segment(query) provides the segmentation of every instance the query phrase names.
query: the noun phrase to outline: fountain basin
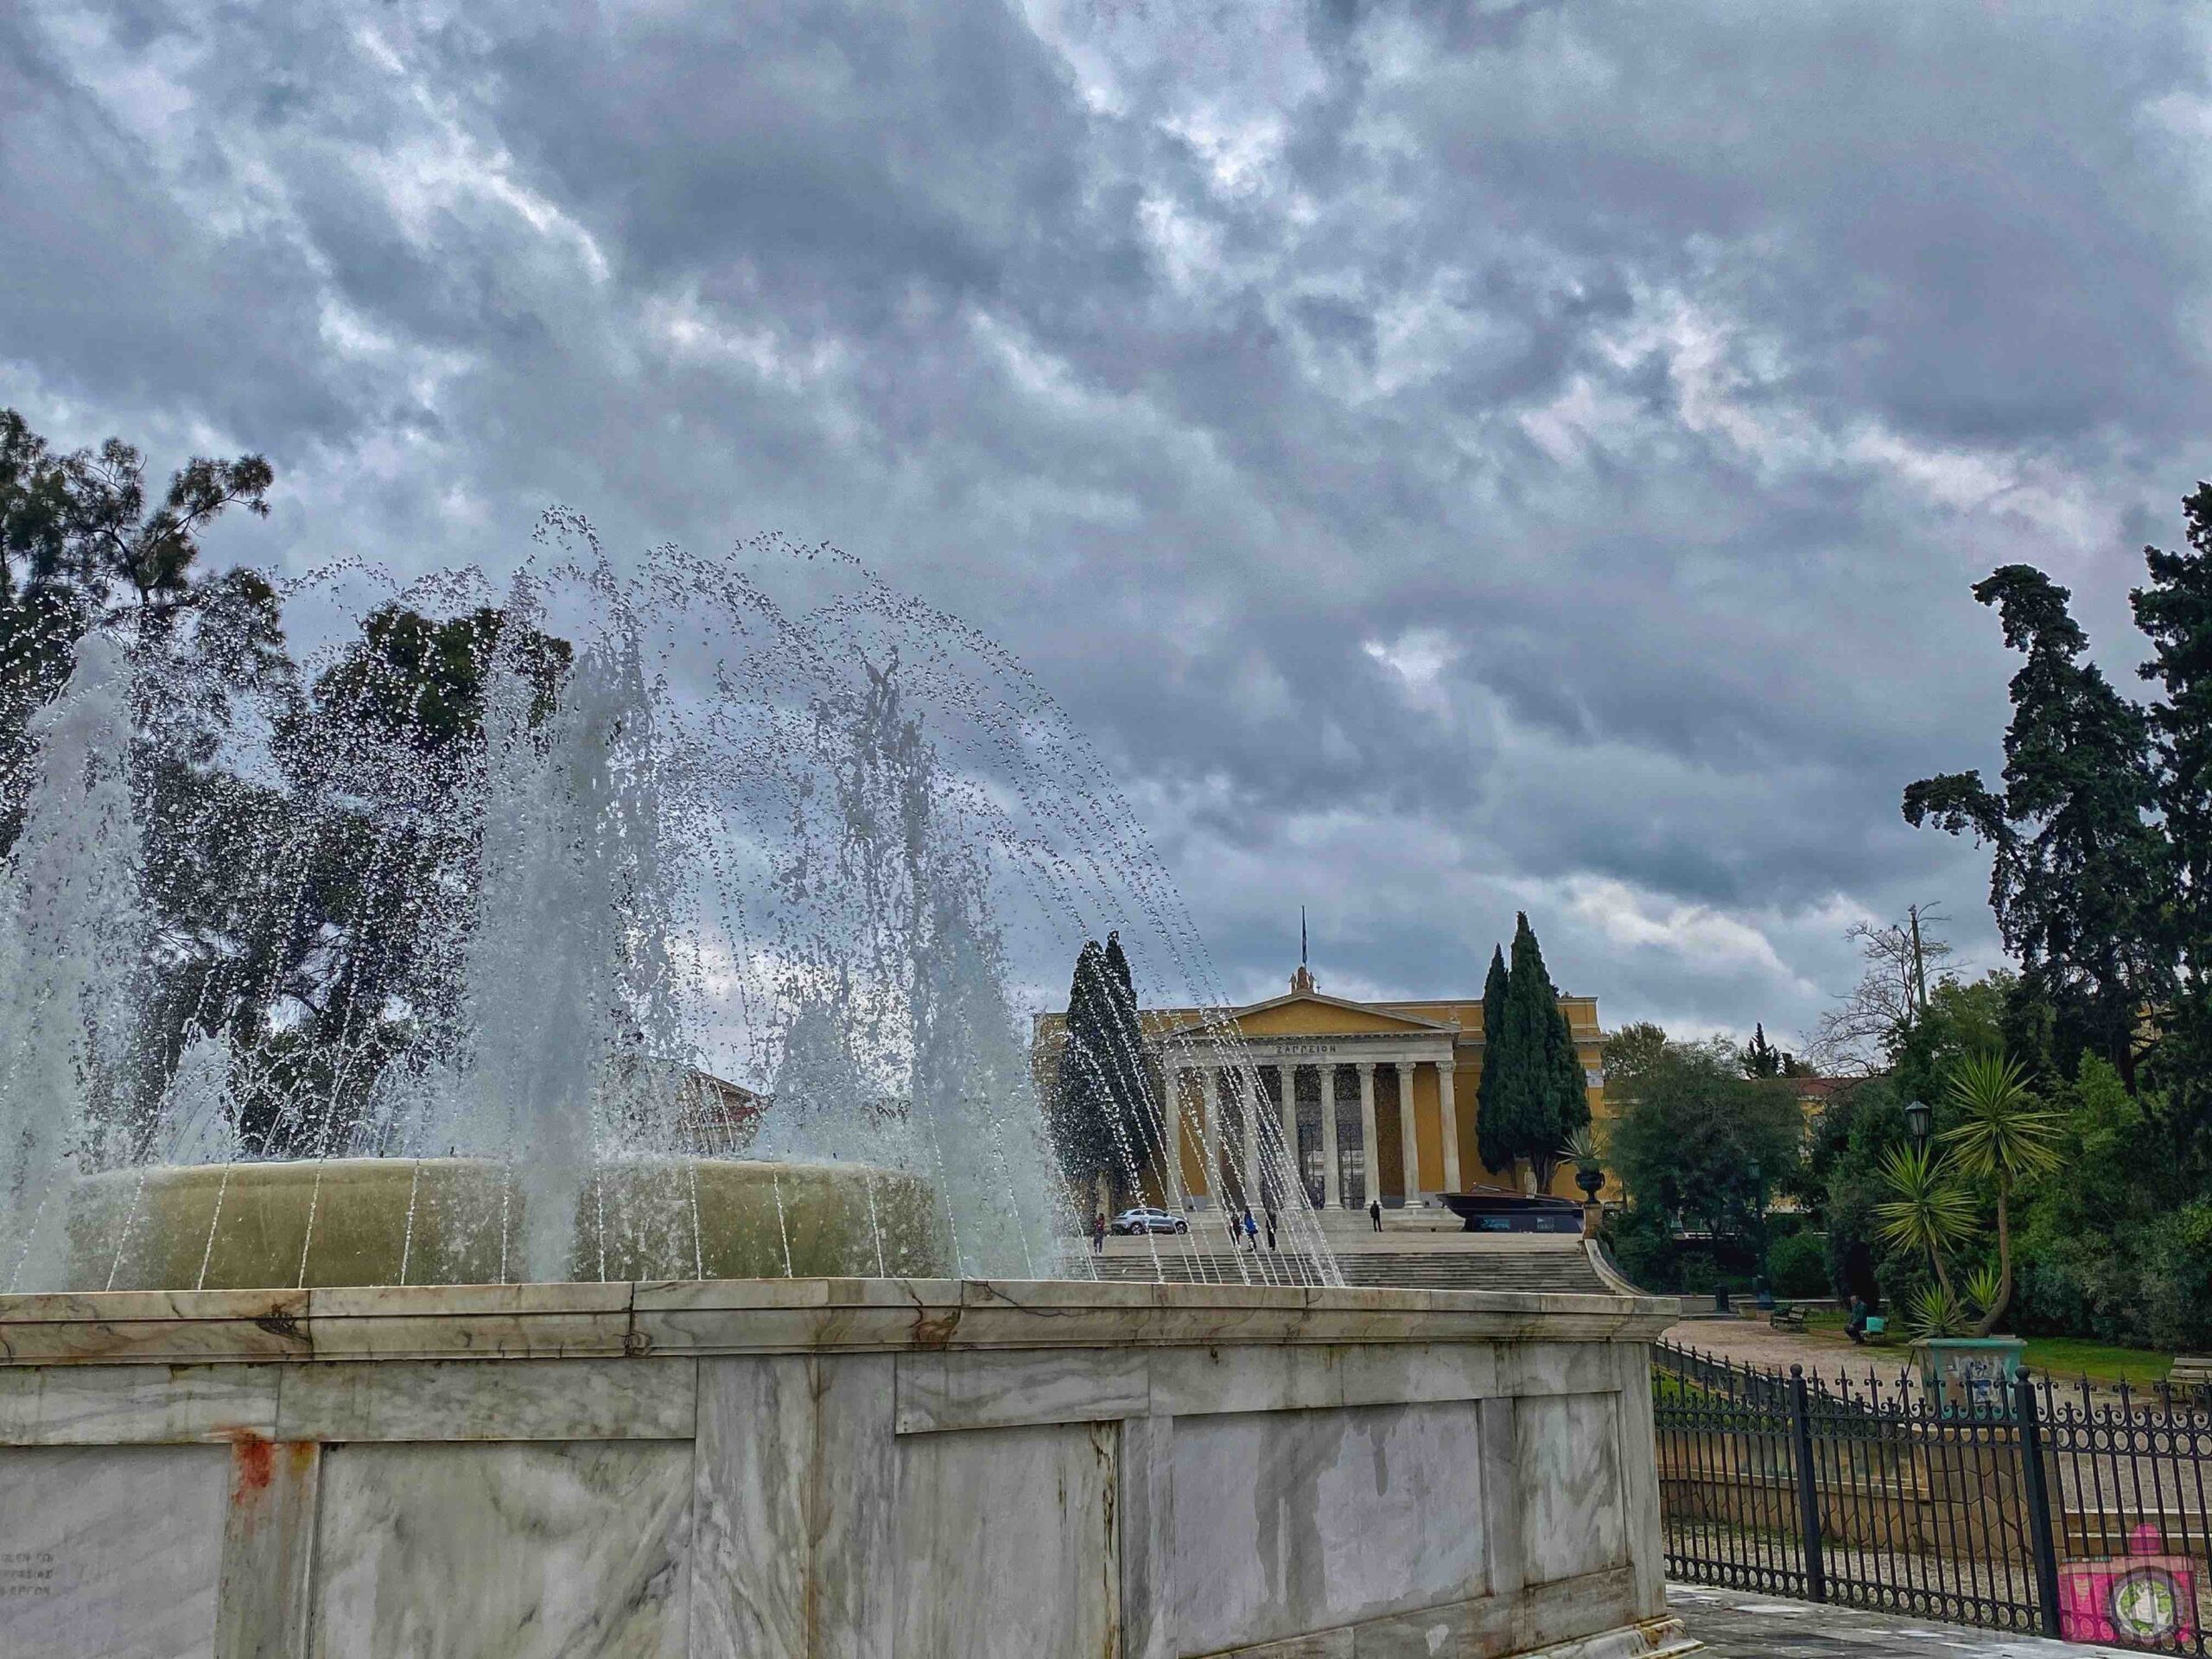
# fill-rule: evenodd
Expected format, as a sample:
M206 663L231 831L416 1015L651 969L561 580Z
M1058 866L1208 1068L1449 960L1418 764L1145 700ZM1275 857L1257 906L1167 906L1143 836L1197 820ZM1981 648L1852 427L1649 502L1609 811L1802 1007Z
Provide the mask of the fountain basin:
M82 1177L71 1193L66 1289L170 1290L512 1282L525 1278L521 1243L529 1197L512 1166L485 1159L354 1159L142 1166ZM931 1184L909 1173L861 1164L637 1157L612 1161L582 1174L577 1192L568 1278L575 1281L936 1274L949 1265L943 1212Z
M409 1655L860 1656L892 1659L1444 1655L1460 1659L1669 1659L1693 1649L1667 1611L1647 1343L1679 1314L1672 1301L1618 1296L1166 1284L804 1279L751 1284L590 1284L0 1297L0 1556L16 1574L0 1601L0 1654L312 1652L326 1659Z

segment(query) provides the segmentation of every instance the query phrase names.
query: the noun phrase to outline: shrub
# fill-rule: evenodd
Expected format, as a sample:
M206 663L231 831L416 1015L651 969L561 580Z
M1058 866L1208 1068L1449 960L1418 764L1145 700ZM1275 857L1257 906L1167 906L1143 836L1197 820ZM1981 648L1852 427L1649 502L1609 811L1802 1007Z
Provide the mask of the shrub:
M1609 1217L1606 1225L1606 1243L1624 1275L1643 1290L1661 1294L1681 1291L1680 1252L1665 1217L1635 1205Z
M1817 1235L1801 1231L1779 1240L1770 1251L1769 1261L1771 1284L1777 1295L1787 1298L1817 1298L1832 1294L1824 1240Z

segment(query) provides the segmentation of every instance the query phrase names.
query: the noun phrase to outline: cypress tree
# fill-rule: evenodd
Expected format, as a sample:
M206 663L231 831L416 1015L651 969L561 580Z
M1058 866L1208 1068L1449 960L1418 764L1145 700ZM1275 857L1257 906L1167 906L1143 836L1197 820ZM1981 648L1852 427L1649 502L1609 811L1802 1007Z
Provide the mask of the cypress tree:
M1502 1133L1499 1101L1503 1077L1508 1064L1503 1048L1509 977L1502 948L1496 944L1485 983L1483 1000L1484 1042L1484 1062L1477 1094L1478 1152L1487 1170L1509 1174L1515 1153Z
M1578 1130L1588 1128L1591 1121L1586 1077L1567 1015L1558 1003L1555 989L1543 975L1540 953L1536 956L1538 982L1552 1014L1545 1052L1544 1096L1553 1127L1531 1147L1529 1154L1540 1189L1548 1189L1554 1173L1563 1156L1567 1141Z
M1746 1077L1756 1079L1770 1078L1783 1075L1783 1056L1765 1039L1762 1022L1755 1022L1754 1037L1743 1051L1740 1062Z
M1114 1117L1114 975L1096 940L1085 942L1078 954L1071 982L1064 1039L1053 1088L1048 1126L1065 1180L1088 1202L1115 1160Z
M1590 1121L1582 1071L1568 1026L1546 970L1537 940L1524 913L1517 915L1499 1040L1485 1045L1485 1081L1495 1058L1499 1074L1481 1126L1487 1144L1510 1160L1524 1160L1539 1180L1548 1180L1567 1135Z
M1114 1072L1117 1096L1127 1108L1138 1108L1142 1102L1142 1036L1130 965L1120 943L1118 931L1110 931L1103 954L1110 995L1110 1037L1118 1063Z

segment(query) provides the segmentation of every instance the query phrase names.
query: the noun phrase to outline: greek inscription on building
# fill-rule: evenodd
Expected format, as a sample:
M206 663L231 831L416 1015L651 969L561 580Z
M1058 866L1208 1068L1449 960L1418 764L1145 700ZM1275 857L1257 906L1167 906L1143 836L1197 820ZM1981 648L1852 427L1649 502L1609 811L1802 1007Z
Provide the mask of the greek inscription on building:
M45 1598L52 1594L55 1573L55 1558L52 1552L40 1551L0 1552L0 1600Z

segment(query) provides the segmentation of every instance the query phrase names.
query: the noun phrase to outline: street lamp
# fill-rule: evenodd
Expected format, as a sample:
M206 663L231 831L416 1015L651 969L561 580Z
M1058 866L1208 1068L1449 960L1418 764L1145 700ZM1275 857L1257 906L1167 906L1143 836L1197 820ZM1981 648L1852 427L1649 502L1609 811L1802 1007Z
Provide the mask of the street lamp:
M1923 1102L1915 1098L1904 1107L1904 1116L1916 1149L1924 1150L1929 1137L1932 1116L1931 1109Z

